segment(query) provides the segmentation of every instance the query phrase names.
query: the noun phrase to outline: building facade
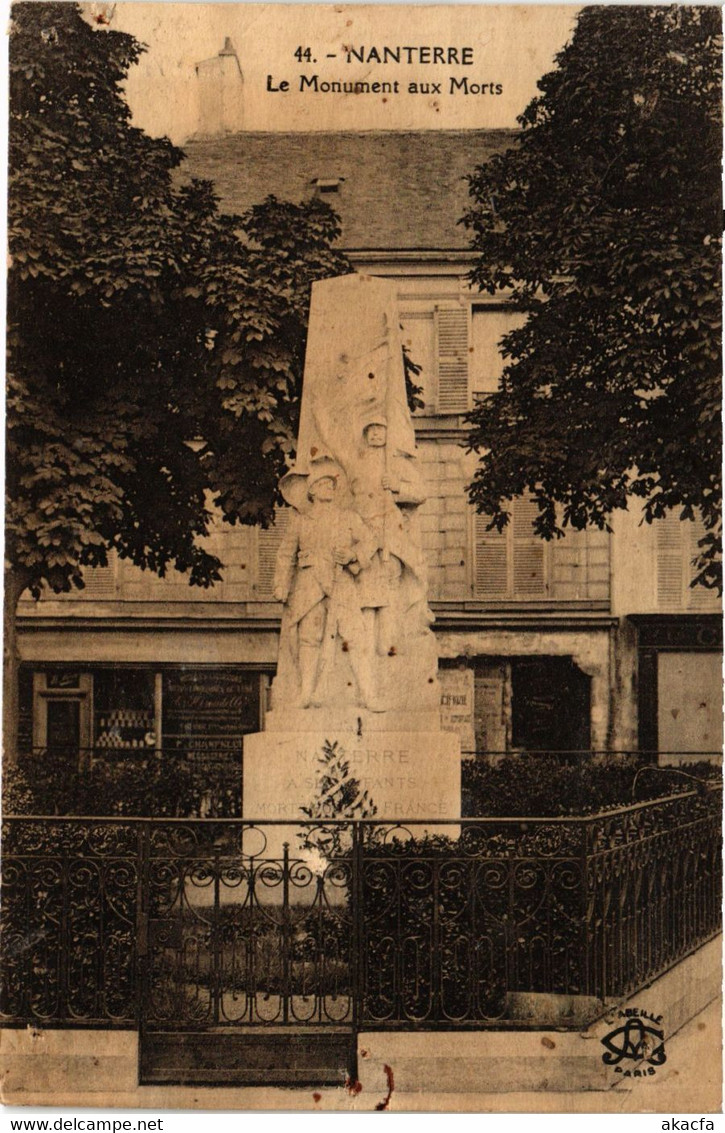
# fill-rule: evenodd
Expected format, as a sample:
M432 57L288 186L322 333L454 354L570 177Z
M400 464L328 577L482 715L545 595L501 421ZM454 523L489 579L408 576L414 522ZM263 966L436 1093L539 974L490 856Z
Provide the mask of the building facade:
M206 61L198 70L202 100L199 135L187 142L183 175L212 179L224 208L237 214L269 194L296 200L318 194L342 217L342 246L355 270L395 280L405 341L421 372L425 406L414 420L429 496L420 511L440 661L442 723L460 733L464 752L584 751L658 751L662 760L679 762L721 750L720 625L717 596L689 585L699 525L673 516L647 527L634 512L615 516L613 535L589 529L546 544L533 534L533 503L517 498L507 531L493 533L469 505L466 489L477 459L465 450L465 415L481 396L495 396L504 363L497 344L521 317L507 308L505 293L492 297L471 290L467 277L474 260L459 220L467 205L466 173L511 142L511 130L314 133L228 132L239 119L226 84L242 83L241 69L228 41L217 60ZM273 529L215 527L208 544L225 564L223 581L206 591L191 588L183 575L160 579L121 560L87 572L85 591L19 602L21 744L61 750L77 761L141 757L152 749L205 762L240 759L243 735L262 729L276 662L280 608L271 595L274 559L286 518L282 511Z

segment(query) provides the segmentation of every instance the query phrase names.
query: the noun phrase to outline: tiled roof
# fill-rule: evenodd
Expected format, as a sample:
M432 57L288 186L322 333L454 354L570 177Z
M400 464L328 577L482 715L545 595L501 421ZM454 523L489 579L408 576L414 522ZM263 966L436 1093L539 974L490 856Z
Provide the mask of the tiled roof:
M191 140L184 145L187 159L180 173L214 181L224 211L241 212L270 194L298 202L316 192L314 181L342 179L338 192L322 195L342 218L342 245L346 249L465 249L468 245L468 232L456 222L469 204L465 176L494 153L510 145L516 131L492 130L286 133L246 132L210 140Z

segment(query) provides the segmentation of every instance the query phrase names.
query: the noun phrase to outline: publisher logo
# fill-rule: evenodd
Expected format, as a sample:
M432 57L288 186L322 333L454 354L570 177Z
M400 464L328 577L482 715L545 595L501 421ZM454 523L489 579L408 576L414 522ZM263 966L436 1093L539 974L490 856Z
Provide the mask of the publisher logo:
M662 1022L662 1018L636 1008L627 1008L616 1013L620 1024L602 1037L601 1041L605 1049L601 1059L604 1063L626 1077L640 1077L653 1075L656 1068L662 1066L666 1060Z

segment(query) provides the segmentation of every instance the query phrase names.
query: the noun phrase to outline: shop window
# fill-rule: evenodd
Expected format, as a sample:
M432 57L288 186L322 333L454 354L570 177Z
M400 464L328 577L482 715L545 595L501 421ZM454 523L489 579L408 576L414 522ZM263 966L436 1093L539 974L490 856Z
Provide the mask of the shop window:
M198 761L209 763L241 756L243 735L260 730L260 673L252 671L199 667L170 670L163 673L163 745L165 750Z
M18 733L18 747L21 752L26 752L31 749L33 742L33 675L31 669L22 667L19 674Z
M154 718L154 674L150 670L116 669L97 672L94 677L94 729L96 754L140 752L154 747L155 741Z

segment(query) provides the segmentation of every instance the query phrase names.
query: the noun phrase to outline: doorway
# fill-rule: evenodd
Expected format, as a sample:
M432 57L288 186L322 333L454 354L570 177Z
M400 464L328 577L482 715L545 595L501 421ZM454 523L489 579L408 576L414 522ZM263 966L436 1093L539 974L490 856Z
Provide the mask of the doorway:
M517 658L512 661L512 745L514 749L529 751L580 752L589 750L591 742L591 678L576 665L571 657L540 656L529 658Z

